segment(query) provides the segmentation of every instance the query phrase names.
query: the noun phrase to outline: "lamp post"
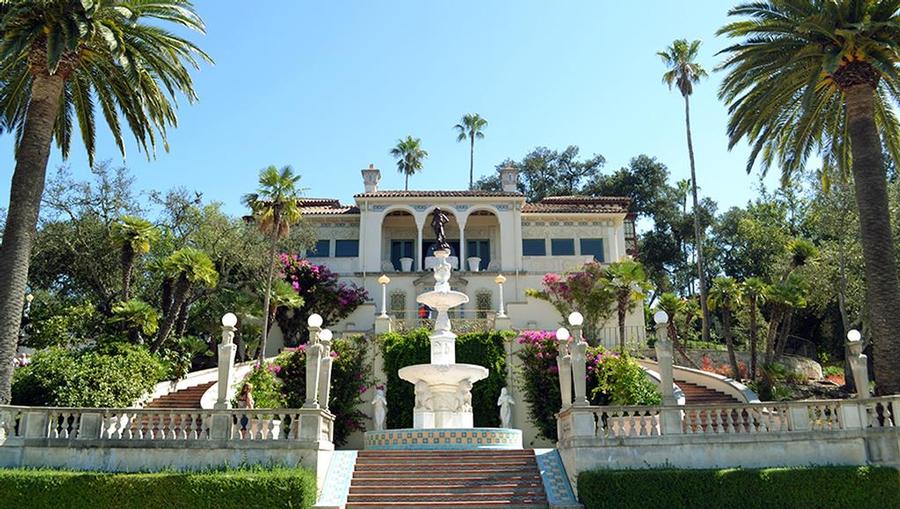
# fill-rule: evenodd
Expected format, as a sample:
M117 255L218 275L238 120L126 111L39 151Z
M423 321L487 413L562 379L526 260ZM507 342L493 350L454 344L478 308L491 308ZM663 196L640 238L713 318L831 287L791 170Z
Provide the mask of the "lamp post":
M319 381L318 396L319 404L321 408L328 410L329 406L330 388L332 366L333 360L331 354L331 345L333 334L331 330L324 329L319 332L319 340L322 347L322 357L320 361L321 368Z
M583 338L582 329L584 318L581 313L574 311L568 317L568 321L574 333L573 343L571 349L571 360L574 391L574 400L573 405L578 406L585 406L589 405L586 395L586 353L588 345Z
M560 390L562 410L572 405L572 360L568 350L568 343L570 336L569 332L566 328L562 327L556 331L556 337L559 343L557 360L557 364L560 383Z
M306 349L306 400L302 407L307 408L319 408L318 399L317 399L323 346L319 342L319 337L323 320L321 316L317 314L313 314L309 316L307 321L309 334L309 339Z
M847 342L846 344L848 352L847 358L850 366L857 393L857 398L864 399L870 396L869 389L867 356L862 353L863 347L861 334L857 329L853 329L847 332Z
M217 399L214 405L214 409L225 409L230 408L230 399L228 394L232 384L232 374L236 348L233 342L235 329L237 322L236 314L228 313L221 318L222 332L222 340L218 348L218 382Z
M655 347L658 366L660 371L661 385L660 389L662 396L663 405L675 405L677 402L674 395L673 381L673 345L667 334L667 329L669 317L665 311L659 310L653 316L656 327L656 340Z
M387 311L387 300L386 287L391 282L390 278L386 274L382 274L378 279L378 283L382 286L382 303L381 318L388 318Z
M506 318L504 300L503 285L506 281L506 277L499 273L494 280L498 286L499 292L499 307L497 317L502 318Z

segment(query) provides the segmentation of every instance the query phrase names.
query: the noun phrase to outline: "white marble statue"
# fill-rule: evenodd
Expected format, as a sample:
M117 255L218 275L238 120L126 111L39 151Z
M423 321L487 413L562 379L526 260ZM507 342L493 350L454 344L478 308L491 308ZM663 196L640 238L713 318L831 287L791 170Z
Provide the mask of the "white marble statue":
M387 403L384 391L382 388L376 388L375 394L372 403L374 407L374 415L373 417L375 430L379 431L385 429L385 423Z
M459 383L458 391L459 405L459 411L464 412L472 412L472 403L471 390L473 386L472 382L469 380L464 380Z
M498 407L500 407L500 419L502 428L510 428L512 419L512 405L516 404L506 387L503 387L497 402Z
M433 410L432 403L432 394L427 382L420 380L415 384L415 409L420 410L425 410L429 411Z

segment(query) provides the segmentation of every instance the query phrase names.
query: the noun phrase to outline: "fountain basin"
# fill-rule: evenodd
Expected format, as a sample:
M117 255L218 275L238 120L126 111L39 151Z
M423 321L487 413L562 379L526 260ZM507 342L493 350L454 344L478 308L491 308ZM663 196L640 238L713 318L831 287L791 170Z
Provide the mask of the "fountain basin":
M421 364L403 367L397 372L400 378L415 385L416 401L414 412L414 428L419 429L448 428L473 428L473 418L471 400L471 388L474 383L488 377L489 370L481 366L466 364Z
M418 303L425 304L434 309L449 309L460 305L469 302L468 296L461 292L450 290L445 291L429 291L418 295L416 299Z

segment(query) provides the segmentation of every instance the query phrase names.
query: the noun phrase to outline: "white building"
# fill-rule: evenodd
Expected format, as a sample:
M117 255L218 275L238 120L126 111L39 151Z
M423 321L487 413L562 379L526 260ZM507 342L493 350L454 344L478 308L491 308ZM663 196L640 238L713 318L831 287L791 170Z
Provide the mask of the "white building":
M455 314L454 327L460 329L479 321L492 320L500 303L496 276L502 273L507 279L503 287L503 301L513 329L556 329L562 318L550 304L526 296L525 289L540 288L543 276L549 272L563 273L593 259L605 263L618 260L635 249L634 224L628 213L629 198L564 196L547 198L537 203L527 203L523 194L517 191L518 170L510 168L501 171L502 191L461 190L401 191L379 190L380 171L372 166L362 171L365 191L354 196L354 205L342 204L336 199L304 199L301 205L307 223L318 231L316 248L307 255L311 262L328 266L343 280L366 288L373 302L358 309L340 324L330 324L337 331L373 331L376 316L382 312L382 289L377 280L383 273L389 277L386 307L396 326L414 327L420 313L414 297L433 286L431 249L435 238L431 225L433 209L440 208L451 218L444 231L452 248L451 262L454 266L453 288L469 295L471 301ZM629 342L644 339L642 310L636 310L627 317L627 331ZM615 345L616 325L613 317L602 332L604 343Z

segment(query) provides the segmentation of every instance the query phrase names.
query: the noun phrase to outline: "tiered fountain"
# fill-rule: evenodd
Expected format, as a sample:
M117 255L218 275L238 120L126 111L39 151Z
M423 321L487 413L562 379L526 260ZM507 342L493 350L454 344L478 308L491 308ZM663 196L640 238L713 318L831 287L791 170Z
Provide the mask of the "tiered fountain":
M400 369L397 375L415 386L415 404L412 429L371 431L366 433L366 449L455 449L492 448L522 448L521 430L501 428L474 428L471 390L474 383L488 377L490 371L482 366L456 363L455 348L456 335L452 331L448 310L468 302L469 298L464 293L452 290L449 283L452 268L448 261L451 251L445 239L443 229L447 216L439 209L435 209L433 225L437 239L434 254L438 261L434 268L435 288L418 296L416 301L437 311L434 329L430 336L430 363L407 366Z

